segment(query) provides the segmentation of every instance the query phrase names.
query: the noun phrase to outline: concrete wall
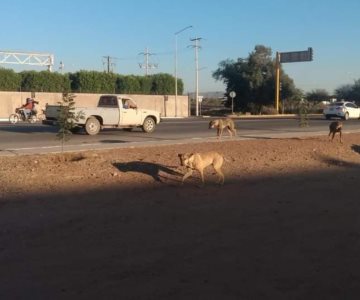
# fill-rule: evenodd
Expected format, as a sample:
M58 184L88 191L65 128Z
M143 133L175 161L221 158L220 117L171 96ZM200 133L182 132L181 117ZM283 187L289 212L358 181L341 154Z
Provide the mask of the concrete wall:
M177 96L177 105L175 110L175 96L173 95L166 96L162 95L124 95L132 98L137 104L139 108L152 109L160 112L162 117L187 117L189 114L188 103L189 105L188 96ZM15 111L15 109L25 103L27 97L31 97L31 92L0 92L0 119L8 119L9 115ZM62 93L44 93L36 92L34 97L40 104L36 107L39 109L45 108L46 103L51 104L56 104L62 100ZM75 101L77 107L96 107L99 98L101 94L76 94Z

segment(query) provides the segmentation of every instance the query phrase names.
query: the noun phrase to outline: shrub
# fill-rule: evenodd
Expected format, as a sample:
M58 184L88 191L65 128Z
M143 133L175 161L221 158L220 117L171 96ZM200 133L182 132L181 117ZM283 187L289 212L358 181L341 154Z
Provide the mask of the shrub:
M267 115L277 115L278 113L276 109L272 106L262 106L260 112L260 114Z

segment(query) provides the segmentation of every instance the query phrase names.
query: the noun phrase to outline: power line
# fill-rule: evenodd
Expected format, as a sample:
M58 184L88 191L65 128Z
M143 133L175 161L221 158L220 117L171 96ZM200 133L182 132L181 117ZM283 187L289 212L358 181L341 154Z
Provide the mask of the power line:
M139 53L139 55L144 55L144 63L139 63L140 68L145 69L145 74L148 75L149 73L149 69L154 69L158 68L158 64L154 63L150 63L149 60L149 56L155 55L155 53L150 53L147 47L144 52Z
M115 57L107 56L103 56L103 65L106 65L106 69L107 73L113 72L114 69L116 65L117 64L113 62L114 59L118 59Z

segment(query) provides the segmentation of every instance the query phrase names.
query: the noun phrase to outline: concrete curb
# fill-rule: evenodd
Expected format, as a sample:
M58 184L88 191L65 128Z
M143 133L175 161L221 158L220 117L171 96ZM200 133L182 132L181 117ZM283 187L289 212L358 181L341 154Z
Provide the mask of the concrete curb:
M212 118L216 119L217 118L224 118L226 117L234 119L294 119L299 118L299 115L295 114L286 114L282 115L280 114L278 115L239 115L241 116L235 115L226 115L218 116L206 115L196 116L182 117L184 118L193 119ZM319 118L324 118L322 114L308 114L308 118L310 119ZM165 119L174 119L174 117L168 117Z
M245 115L237 116L231 115L219 116L201 115L203 116L176 117L161 117L161 119L167 120L176 119L197 118L216 118L227 117L235 119L285 119L289 118L290 119L296 118L299 116L295 114L286 114L284 115ZM321 118L324 116L321 114L309 114L308 117L311 118ZM0 118L0 122L5 122L9 120L8 118Z
M235 119L290 119L299 118L299 115L295 114L280 114L276 115L239 115L241 116L233 115L226 115L226 117L227 117ZM308 118L321 118L324 116L321 114L308 114ZM207 116L205 117L209 117L211 116Z

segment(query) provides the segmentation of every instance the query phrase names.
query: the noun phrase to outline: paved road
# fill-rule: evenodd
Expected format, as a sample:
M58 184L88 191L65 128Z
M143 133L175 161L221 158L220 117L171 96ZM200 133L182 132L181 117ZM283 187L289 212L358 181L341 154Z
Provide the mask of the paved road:
M121 130L104 130L99 135L93 136L89 136L84 133L73 135L70 140L66 144L64 150L67 151L93 149L102 149L118 147L127 147L143 145L187 143L197 141L215 141L215 130L208 130L209 118L189 118L187 119L167 119L160 123L154 133L150 134L143 133L140 129L136 129L132 132L128 132ZM11 155L35 153L57 152L61 151L60 143L56 138L57 128L38 124L31 124L25 123L12 125L3 121L0 125L0 155ZM235 121L238 132L237 139L292 137L327 134L328 130L329 121L319 118L314 118L309 121L309 127L303 128L299 127L298 120L294 119L241 119ZM353 132L360 131L360 120L352 120L345 122L344 132Z

